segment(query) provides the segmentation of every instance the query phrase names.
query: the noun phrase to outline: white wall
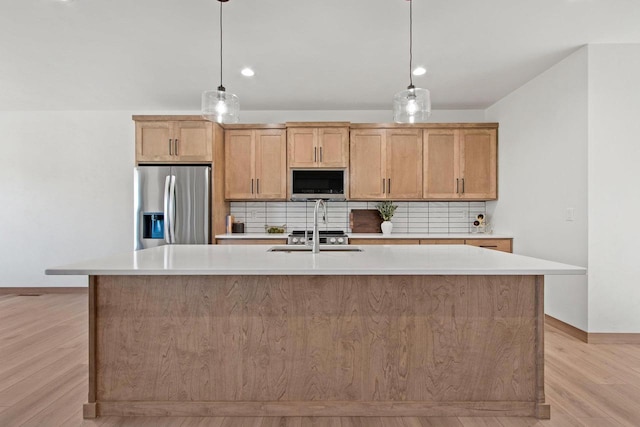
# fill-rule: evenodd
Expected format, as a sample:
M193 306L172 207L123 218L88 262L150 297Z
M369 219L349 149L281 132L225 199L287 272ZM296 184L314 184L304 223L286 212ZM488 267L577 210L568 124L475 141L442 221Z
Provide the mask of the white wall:
M132 169L134 162L133 137L134 128L130 113L116 112L4 112L0 113L0 125L3 135L0 151L0 240L0 286L86 286L86 278L67 276L44 276L45 268L70 262L102 256L130 249L132 245Z
M496 232L514 233L514 252L526 255L587 267L587 67L588 53L586 47L576 52L487 109L486 120L499 122L499 201L487 203L487 212ZM587 276L546 276L545 311L550 315L584 330L588 328L587 305ZM575 222L566 222L565 216L567 208L575 208Z
M240 119L242 123L279 123L289 121L349 121L355 123L393 123L393 114L391 110L370 110L360 111L338 110L310 111L306 110L288 111L272 111L240 111ZM485 114L484 110L434 110L428 121L432 123L465 122L481 122L485 121Z
M70 276L44 276L44 270L48 267L94 258L132 249L132 172L134 164L134 127L131 114L197 114L197 112L101 111L30 111L26 112L0 112L0 125L3 135L0 145L0 287L57 286L86 286L86 278ZM391 122L391 111L241 111L242 122L269 123L309 120L326 121L333 120L363 122ZM458 111L434 111L431 122L484 121L483 110Z
M589 262L589 332L631 332L640 333L640 223L637 218L640 210L640 105L640 44L623 45L589 45Z

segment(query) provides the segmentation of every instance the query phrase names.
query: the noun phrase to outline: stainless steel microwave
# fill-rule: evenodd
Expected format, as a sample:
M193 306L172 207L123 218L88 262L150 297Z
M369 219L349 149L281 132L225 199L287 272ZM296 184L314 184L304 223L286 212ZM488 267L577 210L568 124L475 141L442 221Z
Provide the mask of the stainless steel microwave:
M317 199L334 200L346 200L345 185L345 169L291 169L291 190L292 188L291 200L296 201L313 200Z

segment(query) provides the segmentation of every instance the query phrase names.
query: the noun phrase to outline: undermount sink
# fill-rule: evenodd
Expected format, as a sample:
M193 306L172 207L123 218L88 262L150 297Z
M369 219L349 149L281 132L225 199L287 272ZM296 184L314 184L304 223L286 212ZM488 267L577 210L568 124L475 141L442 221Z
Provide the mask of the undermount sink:
M304 245L277 245L279 246L274 246L268 249L268 252L285 252L289 253L298 252L312 252L312 247ZM359 246L341 245L320 245L320 252L362 252L363 250Z

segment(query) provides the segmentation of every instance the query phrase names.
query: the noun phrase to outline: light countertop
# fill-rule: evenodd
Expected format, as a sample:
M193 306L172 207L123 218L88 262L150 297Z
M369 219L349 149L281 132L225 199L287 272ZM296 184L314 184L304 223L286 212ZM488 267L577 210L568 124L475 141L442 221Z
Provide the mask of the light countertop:
M359 239L510 239L514 236L503 234L469 233L441 234L443 233L393 233L389 235L383 235L380 233L346 233L350 238ZM231 233L227 234L220 234L215 236L216 239L286 239L289 233Z
M269 245L170 245L133 252L128 252L100 259L81 262L69 265L47 269L45 274L58 275L581 275L586 273L584 268L466 245L362 245L363 252L322 252L318 254L304 253L268 252Z

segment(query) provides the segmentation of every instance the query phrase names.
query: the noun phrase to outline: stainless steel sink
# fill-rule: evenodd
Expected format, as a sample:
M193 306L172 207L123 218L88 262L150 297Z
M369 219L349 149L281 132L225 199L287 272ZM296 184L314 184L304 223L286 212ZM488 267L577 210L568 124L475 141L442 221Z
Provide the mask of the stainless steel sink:
M289 253L300 252L312 252L312 247L304 245L277 245L279 246L274 246L268 249L268 252L285 252ZM320 245L320 252L361 252L364 250L358 246L344 245Z

